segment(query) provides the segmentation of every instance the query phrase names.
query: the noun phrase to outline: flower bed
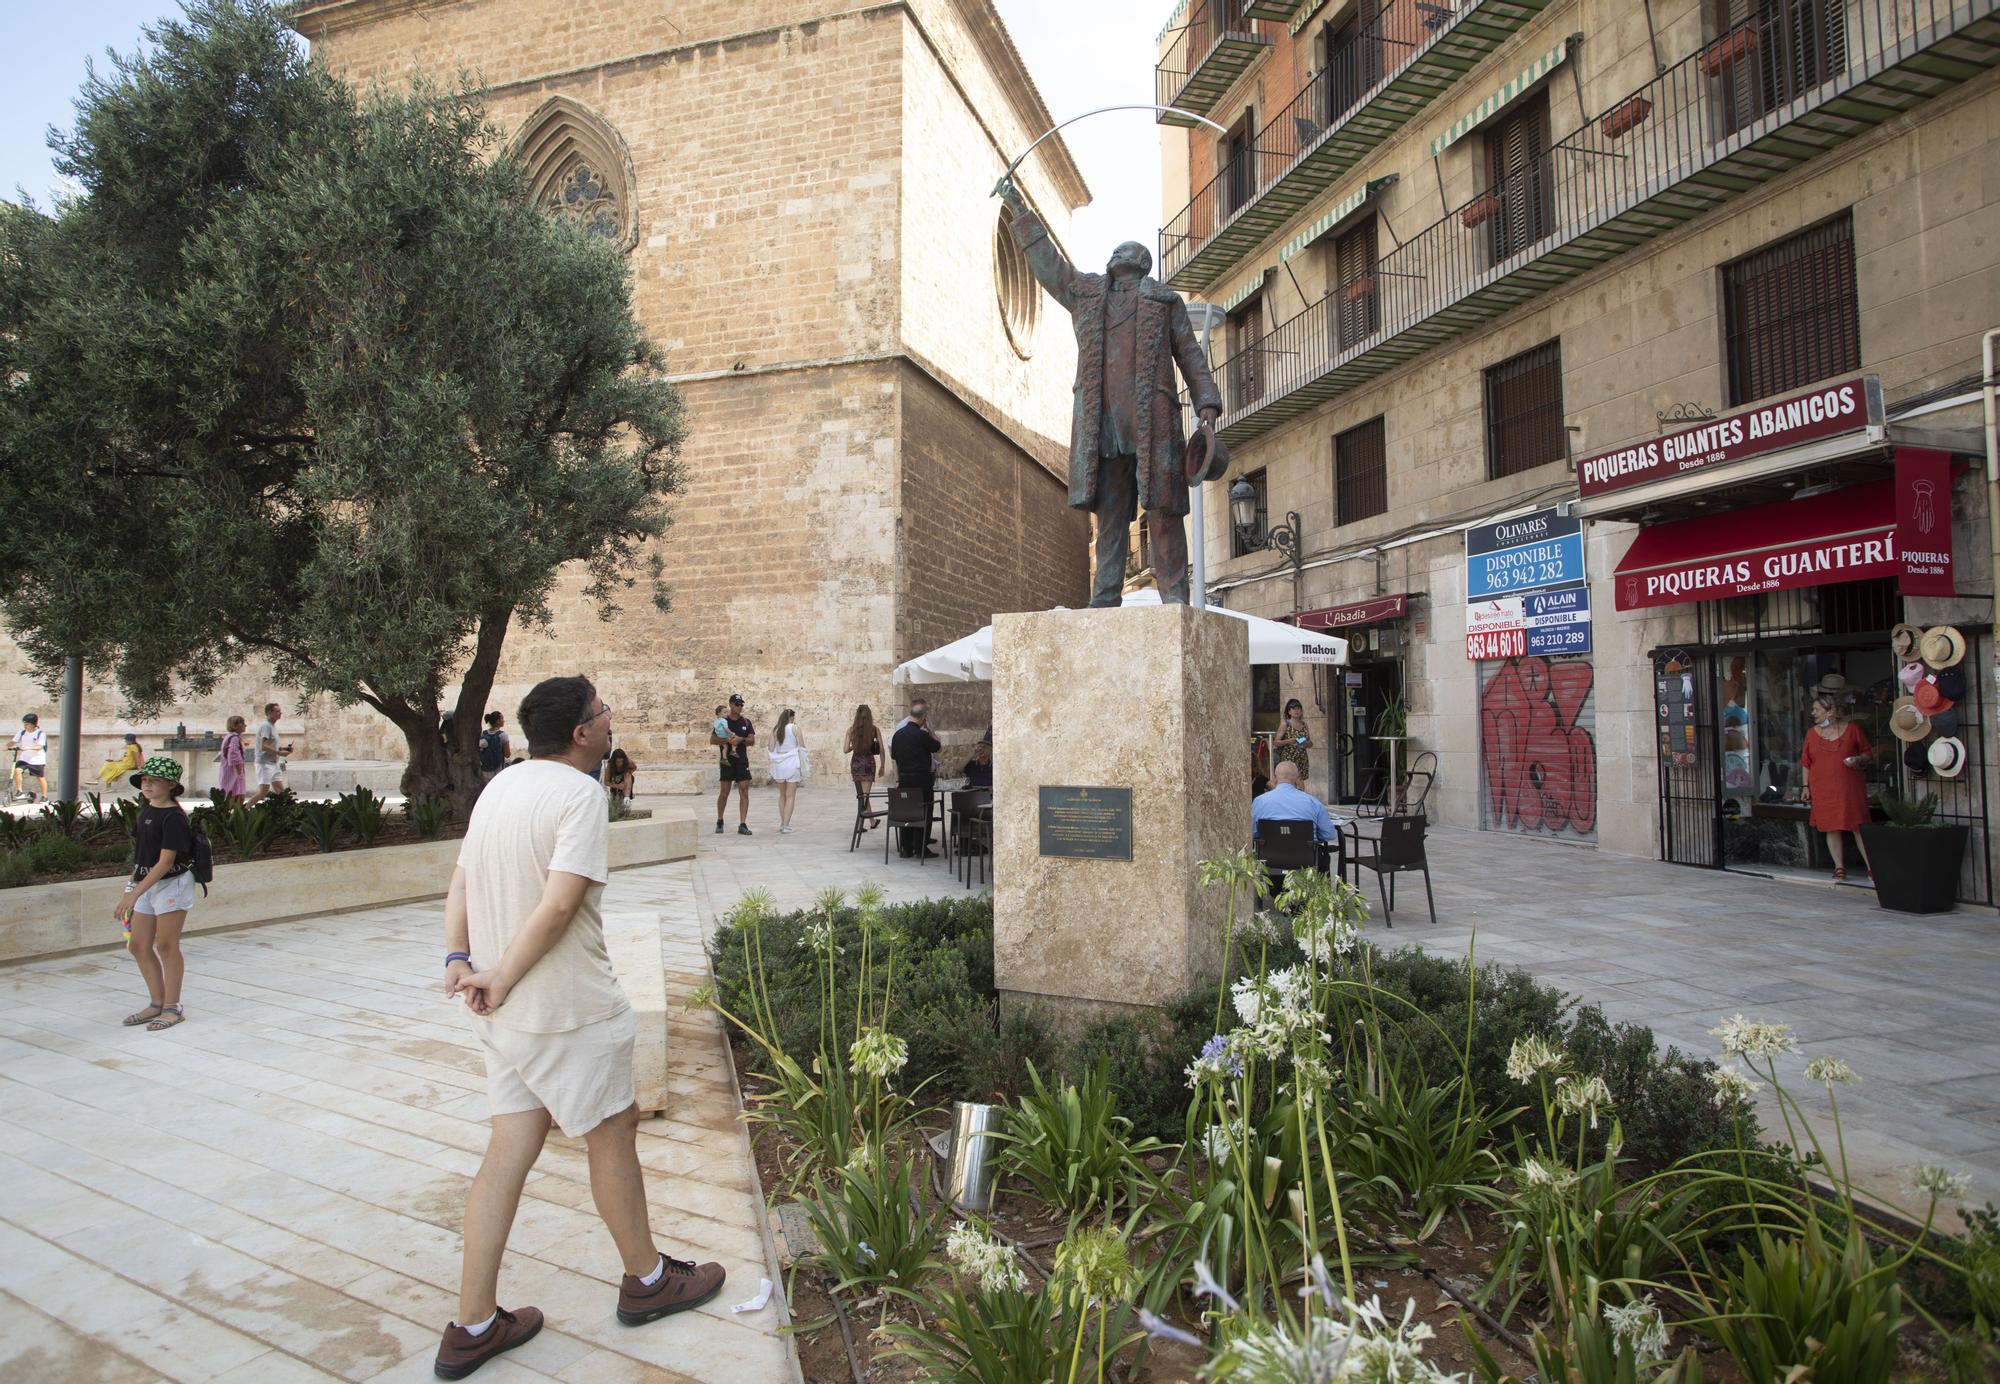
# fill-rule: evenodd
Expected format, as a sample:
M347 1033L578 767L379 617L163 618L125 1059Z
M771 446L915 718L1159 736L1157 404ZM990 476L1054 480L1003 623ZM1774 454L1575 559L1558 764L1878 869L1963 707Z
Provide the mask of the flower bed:
M332 801L306 801L287 791L272 794L256 806L227 805L219 789L211 791L208 802L186 804L192 824L209 836L216 865L459 838L465 830L444 799L412 799L394 814L369 788L359 788ZM80 803L47 805L32 818L0 814L0 889L127 875L133 823L141 804L135 799L103 799L93 793ZM606 808L614 820L651 815L616 803Z
M1361 896L1306 871L1293 875L1281 915L1242 915L1259 867L1240 857L1204 869L1232 897L1225 982L1156 1016L1100 1023L1063 1044L1022 1014L994 1017L989 913L964 900L887 909L868 894L779 919L750 894L716 936L714 1004L734 1027L767 1191L802 1204L816 1243L797 1246L792 1299L809 1380L848 1378L851 1358L877 1379L1380 1379L1767 1380L1806 1365L1814 1379L1889 1379L1891 1368L1974 1379L1995 1362L1990 1321L2000 1320L2000 1229L1990 1218L1961 1240L1931 1224L1962 1186L1936 1168L1916 1173L1918 1230L1868 1215L1845 1182L1838 1138L1822 1138L1788 1091L1805 1079L1835 1095L1851 1073L1825 1056L1797 1068L1797 1045L1785 1027L1726 1019L1715 1031L1730 1066L1657 1051L1647 1030L1620 1025L1516 974L1371 946ZM1000 1101L999 1190L992 1215L960 1219L944 1203L941 1162L925 1142L952 1098ZM1786 1120L1785 1147L1763 1143L1748 1103L1754 1084L1770 1087Z

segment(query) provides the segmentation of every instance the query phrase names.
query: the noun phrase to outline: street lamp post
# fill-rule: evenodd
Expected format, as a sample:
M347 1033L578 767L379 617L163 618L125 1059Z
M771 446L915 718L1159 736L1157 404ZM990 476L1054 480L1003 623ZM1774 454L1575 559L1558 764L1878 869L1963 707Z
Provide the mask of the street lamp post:
M1293 579L1293 611L1300 610L1303 556L1301 541L1301 519L1297 511L1286 511L1284 524L1268 527L1261 535L1257 531L1257 499L1255 489L1246 477L1239 475L1228 490L1231 521L1245 548L1278 552L1291 563Z

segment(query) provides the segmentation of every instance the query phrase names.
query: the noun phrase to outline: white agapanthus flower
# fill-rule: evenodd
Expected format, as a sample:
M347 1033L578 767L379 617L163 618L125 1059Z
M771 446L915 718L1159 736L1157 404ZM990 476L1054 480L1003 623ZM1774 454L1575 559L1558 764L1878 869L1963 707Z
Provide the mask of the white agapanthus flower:
M947 1235L946 1252L948 1260L977 1279L982 1290L989 1293L1006 1291L1023 1292L1029 1286L1027 1276L1011 1246L985 1233L975 1223L967 1222L956 1227Z
M1562 1063L1562 1052L1546 1038L1538 1035L1516 1038L1511 1046L1506 1065L1506 1074L1513 1080L1524 1083L1532 1083L1540 1072L1556 1070Z
M1748 1020L1739 1013L1710 1030L1711 1035L1720 1040L1724 1054L1732 1056L1773 1057L1779 1054L1798 1051L1798 1043L1789 1025Z
M1409 1303L1400 1323L1389 1323L1377 1300L1354 1305L1347 1320L1334 1313L1315 1314L1307 1323L1289 1326L1279 1321L1260 1326L1234 1342L1228 1378L1234 1384L1460 1384L1461 1376L1445 1373L1422 1357L1422 1348L1433 1336L1430 1326L1414 1320L1415 1302Z
M1563 1080L1558 1087L1555 1102L1561 1111L1588 1119L1590 1129L1597 1129L1601 1114L1609 1113L1613 1105L1612 1097L1607 1085L1601 1076Z
M907 1065L909 1045L903 1040L876 1025L864 1030L849 1051L850 1065L861 1074L878 1080L890 1077Z
M1714 1103L1720 1109L1729 1109L1737 1103L1749 1101L1758 1090L1762 1089L1762 1084L1751 1079L1732 1065L1722 1065L1707 1074L1707 1079L1714 1089Z
M1228 1133L1222 1125L1210 1125L1201 1136L1201 1149L1204 1156L1211 1165L1223 1163L1232 1156L1232 1146Z
M1816 1057L1806 1063L1804 1074L1807 1080L1820 1082L1829 1086L1857 1084L1858 1078L1845 1061L1836 1058Z
M805 924L797 942L798 947L831 956L843 954L844 949L833 943L834 928L831 920L823 916L816 916Z
M1579 1180L1575 1173L1563 1168L1546 1163L1537 1158L1530 1156L1524 1160L1517 1171L1517 1175L1524 1188L1531 1190L1545 1190L1559 1193L1569 1191Z
M1967 1195L1970 1185L1967 1177L1933 1164L1920 1164L1905 1170L1905 1180L1913 1192L1946 1201L1961 1201Z
M1621 1305L1606 1305L1603 1310L1604 1322L1615 1338L1630 1347L1635 1363L1643 1365L1664 1361L1670 1347L1670 1336L1663 1318L1650 1293L1633 1302Z

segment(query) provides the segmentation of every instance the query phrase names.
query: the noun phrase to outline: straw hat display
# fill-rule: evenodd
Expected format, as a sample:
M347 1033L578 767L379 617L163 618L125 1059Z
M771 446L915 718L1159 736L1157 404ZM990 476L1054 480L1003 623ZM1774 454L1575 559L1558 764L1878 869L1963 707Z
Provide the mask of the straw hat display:
M1918 640L1918 650L1924 662L1935 670L1958 665L1966 651L1966 643L1959 631L1949 626L1936 626L1924 631Z
M1907 742L1917 742L1926 739L1930 733L1929 719L1917 706L1912 697L1902 697L1895 700L1889 722L1891 733L1900 740Z
M1962 741L1954 736L1943 736L1932 742L1928 749L1928 758L1930 766L1940 777L1951 778L1958 776L1964 768L1966 760L1966 749Z
M1917 708L1928 717L1951 708L1954 704L1953 699L1946 697L1934 678L1926 678L1918 682L1913 690L1913 700Z
M1898 623L1892 628L1890 640L1892 650L1898 660L1907 662L1918 658L1918 642L1922 635L1922 630L1917 626L1907 623Z

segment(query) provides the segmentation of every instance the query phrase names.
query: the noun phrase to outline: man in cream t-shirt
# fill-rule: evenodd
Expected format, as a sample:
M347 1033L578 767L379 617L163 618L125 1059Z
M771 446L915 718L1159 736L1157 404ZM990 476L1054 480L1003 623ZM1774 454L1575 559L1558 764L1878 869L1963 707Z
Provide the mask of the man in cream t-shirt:
M445 1379L465 1378L489 1359L534 1337L543 1323L537 1308L499 1309L496 1300L499 1265L523 1187L553 1124L587 1142L592 1196L625 1265L617 1311L620 1322L634 1326L699 1306L720 1292L722 1266L671 1259L654 1248L636 1144L637 1112L632 1072L635 1021L608 959L598 903L608 876L608 803L592 773L610 744L610 711L587 678L569 676L539 683L521 703L517 716L533 758L487 784L475 807L452 879L445 912L446 993L463 997L488 1070L491 1131L488 1150L466 1202L459 1315L445 1330L433 1371Z

